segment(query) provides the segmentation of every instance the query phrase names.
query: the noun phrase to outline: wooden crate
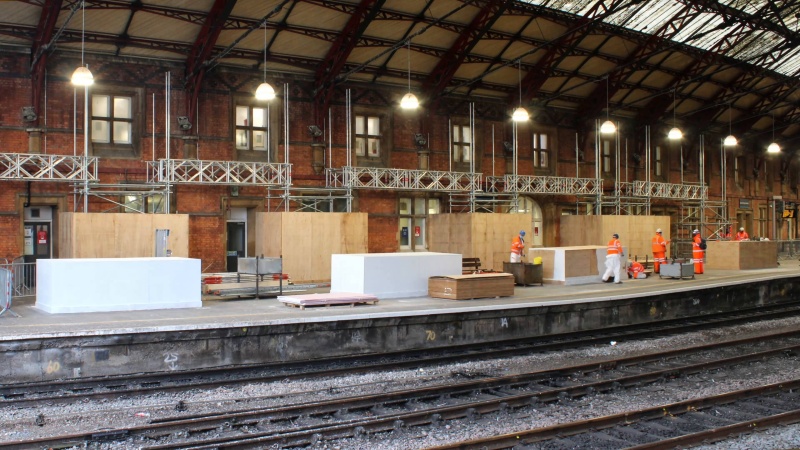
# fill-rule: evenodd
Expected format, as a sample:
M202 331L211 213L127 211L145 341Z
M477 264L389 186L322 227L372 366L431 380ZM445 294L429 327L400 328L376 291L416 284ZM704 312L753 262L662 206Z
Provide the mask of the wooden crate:
M429 277L429 297L459 300L468 299L501 297L514 295L514 276L506 273L489 273L483 274L443 276Z

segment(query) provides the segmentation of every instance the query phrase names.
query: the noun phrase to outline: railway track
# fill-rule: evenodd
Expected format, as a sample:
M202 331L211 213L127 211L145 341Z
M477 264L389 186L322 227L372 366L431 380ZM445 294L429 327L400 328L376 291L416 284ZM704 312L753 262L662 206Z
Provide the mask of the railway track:
M800 380L793 380L783 383L775 384L632 411L603 417L543 428L519 431L511 434L435 447L428 450L473 449L489 450L517 448L583 449L616 448L647 450L682 448L722 440L730 436L766 430L771 427L800 422Z
M800 314L800 301L728 313L684 318L641 325L610 327L599 330L508 341L420 350L335 358L323 360L231 367L119 377L105 377L31 383L7 384L0 386L0 407L34 407L42 402L53 404L106 400L164 393L173 393L196 389L212 389L246 384L350 375L380 370L395 370L466 361L507 357L576 348L618 341L644 339L734 325L756 321L791 317Z
M777 358L797 358L800 353L800 330L709 345L575 366L554 370L501 377L485 378L418 388L276 407L239 409L209 414L185 415L155 419L142 426L21 441L0 443L4 449L58 447L107 440L125 441L119 444L154 449L195 448L290 448L307 446L323 440L341 439L417 426L434 425L454 419L471 418L534 406L541 409L559 401L668 381L692 374ZM643 410L638 420L652 420L658 411L672 416L699 409L710 400L698 399L694 403L686 402ZM792 390L800 385L799 380L785 383L789 390L772 387L769 393L777 404L782 401L799 404ZM477 442L459 443L455 448L507 448L516 444L507 436L496 444ZM585 429L598 428L597 422L608 428L613 424L625 424L623 419L608 417L586 422ZM558 438L557 427L551 427L550 436ZM532 434L532 442L548 434L542 431L538 438ZM763 423L775 423L775 418Z

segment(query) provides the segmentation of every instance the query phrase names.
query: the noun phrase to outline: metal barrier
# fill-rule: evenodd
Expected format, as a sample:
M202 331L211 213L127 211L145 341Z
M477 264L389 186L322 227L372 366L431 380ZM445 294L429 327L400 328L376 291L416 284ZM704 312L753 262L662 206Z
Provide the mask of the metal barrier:
M800 240L777 240L778 250L778 260L800 260Z
M0 316L10 309L12 301L11 287L13 284L13 273L9 270L4 268L0 268Z
M25 263L22 257L19 257L10 262L0 258L0 270L4 269L10 272L13 280L10 287L11 296L15 298L28 297L36 296L36 263Z

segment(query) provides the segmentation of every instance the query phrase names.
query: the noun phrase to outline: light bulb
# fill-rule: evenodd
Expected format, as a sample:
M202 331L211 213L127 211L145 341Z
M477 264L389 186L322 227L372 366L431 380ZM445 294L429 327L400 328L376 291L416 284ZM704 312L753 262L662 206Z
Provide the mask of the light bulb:
M611 121L607 120L601 125L600 129L600 133L608 134L616 132L616 128L615 124Z
M735 136L731 135L730 135L725 138L723 142L725 146L733 146L737 145L738 142Z
M675 127L671 128L668 133L668 138L673 140L677 140L682 138L682 132L679 128Z
M767 151L769 153L780 153L781 151L780 145L775 142L773 142L768 146Z
M71 80L72 84L78 86L89 86L93 84L93 76L91 72L88 68L84 66L80 66L73 72Z
M264 82L259 85L256 91L255 96L256 100L273 100L276 96L274 89L269 83Z
M401 99L400 105L402 109L415 109L419 107L419 102L416 96L413 93L409 92Z
M521 122L528 121L529 119L529 114L526 109L521 106L514 110L514 111L512 115L512 120L515 122Z

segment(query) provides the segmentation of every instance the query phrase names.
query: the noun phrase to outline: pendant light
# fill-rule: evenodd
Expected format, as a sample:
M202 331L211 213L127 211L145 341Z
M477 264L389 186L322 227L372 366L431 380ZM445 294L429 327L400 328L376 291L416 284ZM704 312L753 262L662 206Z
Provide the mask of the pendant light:
M779 145L775 140L775 126L774 115L771 114L773 128L772 133L772 143L768 145L767 152L770 153L780 153L781 149Z
M723 144L726 146L733 146L737 145L738 142L735 136L732 135L732 124L731 113L732 105L729 104L729 135L724 139Z
M76 69L73 73L71 79L72 84L78 86L88 86L93 84L93 76L90 70L84 64L84 52L85 40L84 36L85 30L85 1L81 1L82 13L82 19L81 62L81 66Z
M673 92L674 96L673 105L673 128L669 130L668 135L668 139L674 140L678 140L682 138L682 131L677 127L676 120L676 109L677 105L676 96L676 91L674 88Z
M518 75L519 97L519 107L515 109L512 115L512 121L517 122L523 122L529 120L529 114L526 109L522 107L522 100L521 77L521 58L518 61Z
M607 89L607 106L606 110L607 114L607 121L603 122L600 128L600 132L604 134L610 134L616 132L616 126L609 118L610 105L609 98L609 78L607 75L606 79Z
M263 81L258 87L255 93L255 99L263 101L269 101L274 99L276 97L274 88L266 81L266 70L267 38L267 34L266 19L264 22L264 49L263 72L264 72Z
M417 109L419 106L419 102L416 96L411 92L410 65L410 50L410 39L408 41L407 56L407 60L408 88L408 92L401 100L400 105L402 109Z

